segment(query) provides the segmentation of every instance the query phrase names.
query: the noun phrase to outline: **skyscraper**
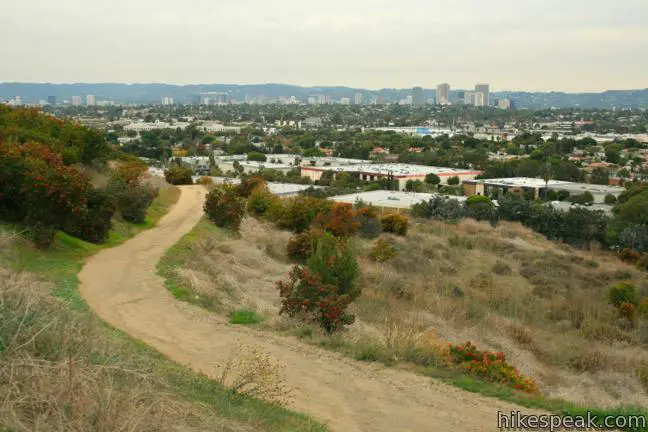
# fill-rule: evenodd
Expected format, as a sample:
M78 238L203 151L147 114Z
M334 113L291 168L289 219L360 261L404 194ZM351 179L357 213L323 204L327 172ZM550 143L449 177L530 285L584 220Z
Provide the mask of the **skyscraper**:
M445 105L449 103L450 101L449 97L450 85L446 83L442 83L444 84L439 84L437 87L437 93L436 98L437 104L441 105Z
M81 97L79 96L72 96L72 106L80 106L81 104Z
M417 107L422 106L425 102L424 94L423 92L423 88L419 87L414 87L412 91L412 105Z
M48 96L47 99L48 104L52 106L55 106L56 104L56 97L54 96Z
M477 93L481 93L484 95L483 98L483 106L490 106L489 85L490 84L477 84L475 87L475 92Z
M357 90L354 94L354 104L359 105L361 105L363 102L363 93L359 90Z
M482 92L475 92L474 95L474 106L481 107L485 106L485 102L486 98L485 94Z
M87 95L86 98L86 105L89 106L95 106L96 104L96 96L94 95Z
M171 97L163 97L162 100L162 105L173 105L174 103L174 99Z

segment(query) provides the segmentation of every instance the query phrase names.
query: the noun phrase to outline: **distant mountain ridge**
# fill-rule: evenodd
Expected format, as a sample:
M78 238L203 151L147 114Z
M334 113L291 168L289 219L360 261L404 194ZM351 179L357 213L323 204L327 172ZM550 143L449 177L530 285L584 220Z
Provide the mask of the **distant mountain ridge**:
M96 95L97 100L109 100L118 102L147 103L159 103L163 97L172 97L178 103L187 103L196 102L201 92L216 92L227 93L236 100L243 100L247 95L251 98L262 96L270 97L291 96L304 100L313 95L323 94L337 100L342 97L353 97L354 92L359 89L340 86L307 87L276 83L247 85L225 84L178 85L151 83L125 84L117 83L85 83L63 84L39 83L0 83L0 99L8 99L20 95L25 103L36 103L40 100L47 100L47 96L55 96L57 101L70 100L72 96ZM648 108L648 88L633 90L612 90L596 93L534 92L507 91L491 92L492 97L509 98L520 108L562 108L571 107L594 108ZM382 97L389 101L398 101L411 95L411 89L385 89L376 90L360 89L363 93L365 100L372 97ZM433 98L436 93L436 89L424 89L425 98ZM451 99L456 98L459 90L451 90L450 95Z

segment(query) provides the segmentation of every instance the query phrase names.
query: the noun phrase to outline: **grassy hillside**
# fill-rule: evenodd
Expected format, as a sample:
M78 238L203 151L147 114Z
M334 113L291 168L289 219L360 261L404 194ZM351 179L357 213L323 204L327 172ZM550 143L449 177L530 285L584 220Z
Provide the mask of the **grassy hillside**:
M232 399L227 389L217 383L172 362L148 347L107 326L90 312L78 292L76 275L86 257L103 247L114 245L155 224L177 199L177 190L172 188L162 191L152 206L147 221L138 227L119 220L106 245L97 246L59 232L54 246L46 251L36 249L8 226L4 225L0 239L0 328L0 392L4 395L0 404L0 426L13 431L110 431L121 430L144 431L323 431L322 426L307 418L279 407L243 397Z
M291 233L277 230L271 225L249 218L244 221L240 236L215 227L205 220L170 251L160 264L160 271L167 278L168 286L177 297L206 306L217 313L233 317L254 316L254 320L242 320L262 331L275 331L297 336L308 342L343 352L359 360L383 362L390 365L408 368L452 383L468 390L558 412L578 410L577 406L600 407L614 413L619 406L647 406L648 334L645 325L629 325L606 300L608 287L618 281L633 280L644 292L648 284L643 273L603 253L578 251L568 246L551 242L518 224L502 223L496 228L469 219L457 225L428 221L418 222L406 237L382 235L397 251L396 257L381 265L368 259L372 241L356 239L361 267L362 296L350 306L358 320L345 332L328 336L316 327L278 316L280 301L274 282L285 277L291 266L284 249ZM543 396L529 396L446 369L439 362L436 348L471 341L481 348L504 352L509 361L538 384ZM636 413L639 408L626 408Z

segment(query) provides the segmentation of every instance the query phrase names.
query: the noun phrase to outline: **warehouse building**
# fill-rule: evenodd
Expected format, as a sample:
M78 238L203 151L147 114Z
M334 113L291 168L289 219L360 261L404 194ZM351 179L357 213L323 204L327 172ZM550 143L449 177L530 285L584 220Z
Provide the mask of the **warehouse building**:
M379 191L362 192L348 195L334 196L328 199L338 202L353 204L360 202L371 205L384 212L393 211L399 212L409 210L412 205L428 201L436 197L442 196L451 199L455 199L459 201L465 201L467 197L457 196L451 196L427 193L419 193L396 191L377 190Z
M469 196L473 195L500 196L510 192L519 193L524 193L532 196L537 199L545 196L547 190L566 191L571 195L577 195L587 192L591 193L594 198L594 203L603 203L607 195L611 195L617 197L626 190L622 187L552 180L547 181L537 178L528 178L520 177L518 178L510 178L471 180L464 181L463 186L465 195Z
M482 172L478 171L442 167L437 167L395 163L397 164L362 164L339 166L318 166L314 167L302 166L301 171L301 175L310 178L314 181L319 180L325 171L333 171L334 173L347 172L359 173L361 180L366 181L374 181L392 176L398 185L398 190L404 191L408 181L425 181L426 176L431 173L440 177L442 186L447 184L448 179L455 176L461 181L473 179Z

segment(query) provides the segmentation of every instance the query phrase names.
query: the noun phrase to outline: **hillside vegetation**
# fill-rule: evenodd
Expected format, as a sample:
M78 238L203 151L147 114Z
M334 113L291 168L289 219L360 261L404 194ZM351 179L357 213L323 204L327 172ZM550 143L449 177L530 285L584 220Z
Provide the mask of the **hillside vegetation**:
M620 406L646 406L648 402L648 341L647 324L641 313L627 313L611 298L631 285L630 302L648 295L648 281L642 271L619 260L613 253L581 250L549 240L518 223L501 222L496 226L469 218L455 224L419 219L402 231L394 228L395 216L380 218L381 226L371 228L371 215L349 206L311 202L312 198L293 198L280 202L266 195L260 184L247 194L250 216L234 227L217 219L219 228L205 219L164 258L159 267L174 295L231 317L233 323L251 325L262 331L276 331L297 336L308 342L344 352L356 359L406 367L451 382L466 389L556 411L585 406L613 410ZM328 277L337 264L326 263L329 273L319 273L316 255L323 253L322 233L334 234L341 244L351 244L359 266L359 278L347 273L352 291L330 291L339 281ZM331 328L331 301L337 302L340 320ZM484 369L471 366L470 358L485 358ZM292 234L284 228L294 228L299 234ZM219 209L206 206L208 213ZM626 408L634 412L643 412L638 408Z
M103 248L116 245L155 225L179 199L179 189L146 176L146 166L126 157L118 163L109 160L111 153L102 136L97 132L41 115L35 110L12 110L0 105L0 396L0 429L12 431L253 431L320 431L324 429L313 421L274 404L268 404L233 392L223 385L175 364L148 347L109 327L93 315L79 294L77 275L87 257Z

